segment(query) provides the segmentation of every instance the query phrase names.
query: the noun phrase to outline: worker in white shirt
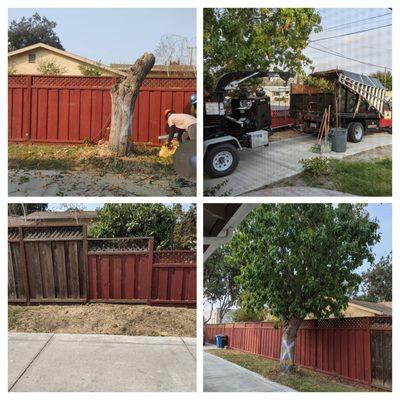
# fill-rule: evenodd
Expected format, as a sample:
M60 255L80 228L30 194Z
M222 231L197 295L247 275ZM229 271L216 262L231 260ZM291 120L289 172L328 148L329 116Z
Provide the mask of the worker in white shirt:
M176 113L171 109L165 110L165 115L169 128L168 144L170 144L176 132L178 133L178 142L182 144L182 141L191 140L196 140L197 121L195 117L189 114L180 113Z

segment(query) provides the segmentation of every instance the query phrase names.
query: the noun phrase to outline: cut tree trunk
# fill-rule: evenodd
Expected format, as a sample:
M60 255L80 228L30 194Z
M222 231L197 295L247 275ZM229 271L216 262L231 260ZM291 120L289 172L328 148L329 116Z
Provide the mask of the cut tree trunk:
M304 318L292 318L288 319L284 318L281 318L282 324L282 338L280 360L280 371L286 373L291 373L294 368L294 362L295 346L297 335L298 330Z
M155 62L155 58L153 54L145 53L138 59L135 62L131 67L127 77L122 80L119 80L111 90L111 96L112 110L111 125L109 139L109 149L119 156L129 155L132 148L132 125L134 108L136 99L139 93L140 88L146 76L152 68Z

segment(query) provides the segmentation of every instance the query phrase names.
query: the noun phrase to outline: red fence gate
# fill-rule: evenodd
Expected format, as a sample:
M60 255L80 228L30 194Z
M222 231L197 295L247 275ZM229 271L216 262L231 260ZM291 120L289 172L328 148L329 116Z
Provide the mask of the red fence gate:
M112 77L48 76L38 75L10 75L8 85L8 138L10 142L67 143L81 143L86 140L96 143L101 139L108 138L111 119L111 101L110 90L118 78ZM184 77L178 78L147 78L142 86L135 106L133 124L133 142L159 145L158 136L167 132L164 110L170 108L178 112L190 112L189 98L196 90L196 79Z
M368 385L375 384L372 379L374 369L378 370L379 380L385 382L385 389L391 389L391 370L390 368L390 380L387 371L384 375L378 368L383 364L388 365L388 362L384 363L377 360L371 360L371 350L372 346L371 337L371 327L375 325L375 330L382 329L382 325L391 330L391 317L385 318L379 317L379 326L375 323L376 318L351 318L316 320L305 320L298 331L295 352L295 364L320 372L329 374ZM228 335L228 347L238 350L265 357L270 359L279 360L282 334L281 325L273 323L264 322L260 323L245 323L206 325L204 329L205 340L214 343L216 334ZM383 354L384 352L378 348L373 354Z
M97 239L87 238L87 227L74 225L70 226L50 226L9 228L8 297L10 303L44 303L93 302L146 303L150 305L196 306L196 252L186 250L153 251L153 238L117 238Z

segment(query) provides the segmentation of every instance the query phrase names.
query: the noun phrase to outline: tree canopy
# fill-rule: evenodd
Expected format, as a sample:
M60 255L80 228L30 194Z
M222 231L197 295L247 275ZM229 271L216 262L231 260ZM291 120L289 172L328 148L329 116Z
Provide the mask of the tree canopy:
M195 228L188 226L194 222L190 219L182 218L183 210L180 216L173 207L162 204L155 204L146 203L142 204L107 204L98 210L96 221L94 225L90 227L89 234L96 237L154 237L154 243L155 249L186 249L195 248L195 240L174 240L174 234L176 229L191 232Z
M224 246L219 248L208 258L204 264L203 285L203 289L204 297L212 304L217 303L220 310L220 316L221 320L229 309L235 304L238 299L239 293L239 286L234 279L240 274L240 262L236 263L233 259L229 260L229 245Z
M8 51L12 51L20 49L27 46L35 44L40 42L62 50L65 50L61 43L60 39L55 31L57 25L56 22L48 20L46 17L42 17L37 12L28 18L23 17L20 21L13 20L9 25L8 34Z
M321 30L321 17L315 9L309 8L206 8L204 12L204 84L207 90L212 90L214 80L217 75L221 75L226 72L257 69L268 70L278 69L293 72L300 72L304 66L311 64L311 60L306 57L302 52L307 45L310 34Z
M272 314L288 319L295 317L303 318L310 313L317 318L324 318L332 314L336 316L340 315L354 289L361 283L361 276L355 272L365 259L372 262L374 257L371 248L379 239L378 223L370 219L363 205L355 204L341 204L337 206L330 204L276 204L261 206L255 209L239 228L231 243L234 258L242 261L241 274L239 280L245 292L243 299L245 305L250 308L261 309L267 304Z
M362 274L361 294L355 297L361 300L375 302L392 301L392 255L391 253L385 257L382 257L379 262L372 265L367 271Z

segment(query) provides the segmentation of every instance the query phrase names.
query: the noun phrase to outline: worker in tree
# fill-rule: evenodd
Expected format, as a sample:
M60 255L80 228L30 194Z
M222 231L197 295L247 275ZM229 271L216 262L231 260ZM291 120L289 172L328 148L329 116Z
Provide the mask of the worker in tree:
M196 140L197 121L195 117L191 115L182 113L176 113L171 109L166 109L165 112L165 117L167 121L169 128L168 145L170 145L174 137L175 133L178 133L178 142L182 144L182 141L191 140Z

